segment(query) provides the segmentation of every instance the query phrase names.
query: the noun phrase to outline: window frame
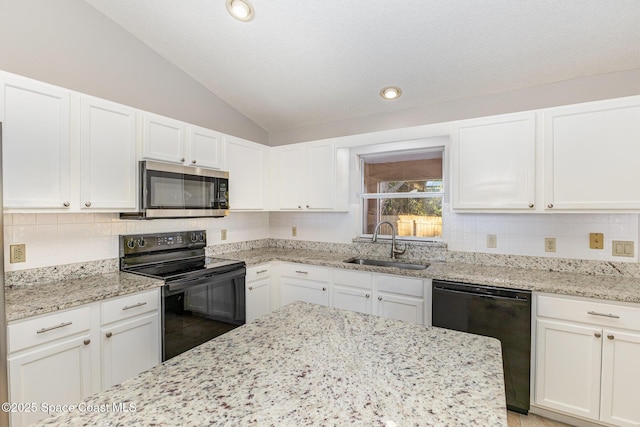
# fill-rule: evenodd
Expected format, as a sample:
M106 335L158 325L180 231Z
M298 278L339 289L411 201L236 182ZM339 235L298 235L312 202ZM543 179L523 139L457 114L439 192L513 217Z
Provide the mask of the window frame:
M383 158L389 156L392 163L391 157L404 154L417 153L437 152L441 154L442 168L442 176L440 179L442 183L442 191L436 192L406 192L384 193L367 193L366 190L364 173L367 154L359 154L358 157L360 169L359 174L360 186L359 205L360 209L359 222L359 229L358 236L362 238L372 238L373 234L364 233L366 204L368 200L399 199L405 198L418 199L440 199L443 212L445 208L446 182L444 177L445 173L445 147L439 147L430 147L422 149L406 151L392 151L380 153L376 153L375 157ZM396 235L396 240L403 240L417 242L441 242L445 239L442 232L440 237L400 236ZM380 235L377 237L384 240L391 239L391 235ZM376 209L376 213L378 217L376 223L380 221L380 209ZM443 213L440 218L444 219Z

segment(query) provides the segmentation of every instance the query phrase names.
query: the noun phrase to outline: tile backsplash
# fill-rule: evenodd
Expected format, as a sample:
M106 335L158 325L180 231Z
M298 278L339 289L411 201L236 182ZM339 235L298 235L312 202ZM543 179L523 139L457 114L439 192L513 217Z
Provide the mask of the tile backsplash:
M121 220L118 214L72 214L4 214L5 271L12 271L114 258L118 258L118 235L124 234L207 229L209 246L271 238L332 243L351 243L358 231L358 204L350 206L349 212L233 212L224 218L153 220ZM638 214L461 214L451 212L446 203L443 210L443 239L451 252L498 254L637 263L639 235ZM626 258L612 256L612 240L634 241L634 257ZM27 262L9 264L9 244L26 243ZM604 233L604 250L589 249L589 236L591 232ZM544 252L544 237L556 237L556 253ZM487 248L487 234L497 235L496 248ZM227 230L227 240L221 240L222 229ZM292 236L292 227L296 227L297 236Z

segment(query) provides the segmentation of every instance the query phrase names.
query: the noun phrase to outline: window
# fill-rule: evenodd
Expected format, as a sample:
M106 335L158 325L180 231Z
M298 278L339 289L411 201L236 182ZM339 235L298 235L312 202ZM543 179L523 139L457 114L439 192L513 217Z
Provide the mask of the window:
M442 210L444 191L442 175L442 149L408 153L386 153L360 157L362 180L362 203L363 221L362 234L372 235L377 224L382 221L388 221L394 225L397 231L397 237L425 240L440 240L442 236ZM391 237L391 227L384 223L379 230L379 235Z

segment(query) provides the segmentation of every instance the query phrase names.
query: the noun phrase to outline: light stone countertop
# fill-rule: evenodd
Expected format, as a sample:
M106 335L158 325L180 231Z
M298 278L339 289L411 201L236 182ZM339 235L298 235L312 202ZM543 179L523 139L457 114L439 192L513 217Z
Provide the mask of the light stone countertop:
M12 321L82 305L159 287L163 285L163 281L132 274L120 272L111 273L89 276L82 278L29 285L22 285L5 289L5 309L7 321Z
M368 266L349 264L342 261L354 256L349 254L295 249L263 248L219 255L224 258L244 260L248 267L272 261L283 261L338 268L428 278L535 291L563 295L595 298L614 301L640 304L640 279L631 277L592 275L510 267L483 266L475 264L444 262L432 262L426 270L412 270L396 268ZM424 263L424 260L407 260L402 258L398 261Z
M74 410L43 421L37 425L76 426L120 426L124 425L157 426L189 425L194 426L319 426L507 426L500 342L495 339L315 305L296 302L212 340L106 391L90 397L81 405L86 411ZM114 411L114 404L134 408L135 412ZM86 408L109 408L108 412L87 412Z

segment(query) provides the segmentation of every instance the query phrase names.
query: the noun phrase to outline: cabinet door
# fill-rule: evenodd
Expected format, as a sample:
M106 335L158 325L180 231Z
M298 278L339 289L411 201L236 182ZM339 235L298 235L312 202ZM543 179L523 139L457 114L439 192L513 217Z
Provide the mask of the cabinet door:
M640 98L634 97L570 106L544 111L544 146L545 208L554 210L567 209L640 209L640 168L636 165L640 155Z
M182 122L168 118L147 113L143 115L143 144L142 155L144 159L155 160L179 164L185 163L185 126Z
M208 129L189 125L188 130L189 152L188 159L190 165L200 167L214 169L220 169L222 161L221 155L222 141L221 134Z
M301 301L328 306L329 304L328 285L327 283L296 279L287 277L282 277L281 282L281 296L280 294L281 305L283 306L295 301Z
M638 384L640 384L640 333L632 333L613 330L605 330L603 336L602 375L602 394L601 421L607 422L617 426L640 426L640 409L638 393Z
M9 357L8 362L10 401L14 403L37 403L40 410L42 402L51 405L76 404L92 393L91 346L96 344L90 343L90 334L71 339L61 340L16 357ZM11 426L16 427L29 425L48 416L47 412L19 412L11 414Z
M462 122L454 125L452 148L452 186L453 208L458 209L531 209L535 207L535 113L529 113L494 117Z
M332 292L332 306L337 308L369 314L373 313L373 307L371 295L371 291L369 290L358 288L339 285L334 285Z
M384 293L379 292L377 295L377 315L383 317L391 318L404 321L420 324L424 324L424 301L423 299Z
M269 181L267 175L268 147L258 144L227 137L225 143L226 168L229 173L229 193L231 210L265 210L267 186Z
M303 194L303 190L306 186L306 182L307 172L305 168L307 164L305 160L303 146L299 144L278 149L274 154L277 158L277 171L279 178L279 185L278 189L279 195L279 208L286 210L296 209L295 210L303 209L303 204L302 200Z
M271 292L270 279L269 277L251 281L246 283L246 321L250 322L269 313L271 311L270 296Z
M4 208L64 208L70 206L70 96L68 91L51 86L6 77L0 84L0 120L3 124L3 154Z
M336 200L335 169L335 151L333 142L312 142L307 145L307 186L302 190L305 197L305 208L316 210L316 209L323 210L334 209Z
M81 198L81 209L136 209L136 119L135 110L121 105L90 97L81 97L81 180L80 184Z
M102 339L102 359L103 363L102 370L102 386L103 390L120 383L160 363L160 343L159 312L153 312L145 316L103 327L101 331Z
M596 327L583 326L565 322L537 319L535 403L541 406L595 420L599 418L602 330Z

